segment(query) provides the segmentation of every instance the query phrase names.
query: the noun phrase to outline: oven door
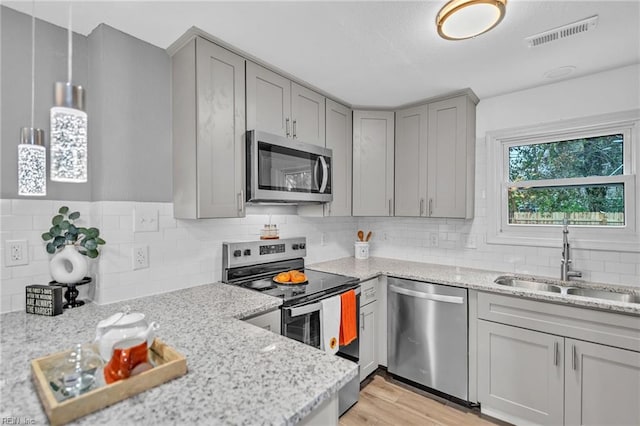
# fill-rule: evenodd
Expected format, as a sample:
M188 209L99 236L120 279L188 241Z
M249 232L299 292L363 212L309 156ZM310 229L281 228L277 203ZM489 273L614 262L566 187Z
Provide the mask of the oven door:
M298 341L321 350L321 343L322 337L320 313L321 305L318 300L302 305L282 308L282 334L287 337ZM354 362L358 363L359 359L359 336L347 346L341 346L338 352L339 355ZM356 320L358 333L359 335L360 303L360 288L356 288Z
M323 147L312 145L263 132L254 130L247 133L247 168L248 202L272 202L295 203L327 202L332 201L331 183L331 171L332 151Z

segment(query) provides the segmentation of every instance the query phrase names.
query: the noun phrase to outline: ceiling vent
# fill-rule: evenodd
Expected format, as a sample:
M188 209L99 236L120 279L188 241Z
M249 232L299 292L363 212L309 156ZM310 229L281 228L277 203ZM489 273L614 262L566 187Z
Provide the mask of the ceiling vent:
M597 15L569 24L550 30L525 38L529 48L530 47L535 47L561 39L569 37L595 29L598 21L598 15Z

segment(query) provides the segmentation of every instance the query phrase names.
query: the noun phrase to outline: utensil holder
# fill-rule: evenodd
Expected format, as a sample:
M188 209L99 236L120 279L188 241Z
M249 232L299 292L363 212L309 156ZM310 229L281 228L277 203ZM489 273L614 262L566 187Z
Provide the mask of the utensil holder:
M369 258L369 242L365 242L357 241L355 243L355 258L360 260L364 260Z

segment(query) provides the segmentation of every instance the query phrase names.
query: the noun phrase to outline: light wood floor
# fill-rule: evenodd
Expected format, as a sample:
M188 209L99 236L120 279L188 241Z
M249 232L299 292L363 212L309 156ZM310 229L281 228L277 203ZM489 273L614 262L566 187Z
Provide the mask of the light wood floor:
M471 411L447 401L443 402L427 397L408 389L408 386L393 381L381 375L375 375L371 381L360 392L358 403L347 412L340 420L340 426L385 425L486 425L504 424L486 419Z

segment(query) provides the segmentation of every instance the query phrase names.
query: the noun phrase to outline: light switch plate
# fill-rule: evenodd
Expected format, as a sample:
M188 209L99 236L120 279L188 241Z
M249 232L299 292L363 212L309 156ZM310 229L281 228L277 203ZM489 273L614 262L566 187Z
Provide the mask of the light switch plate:
M140 205L134 208L134 223L133 228L134 232L153 232L158 231L158 209L154 207Z

